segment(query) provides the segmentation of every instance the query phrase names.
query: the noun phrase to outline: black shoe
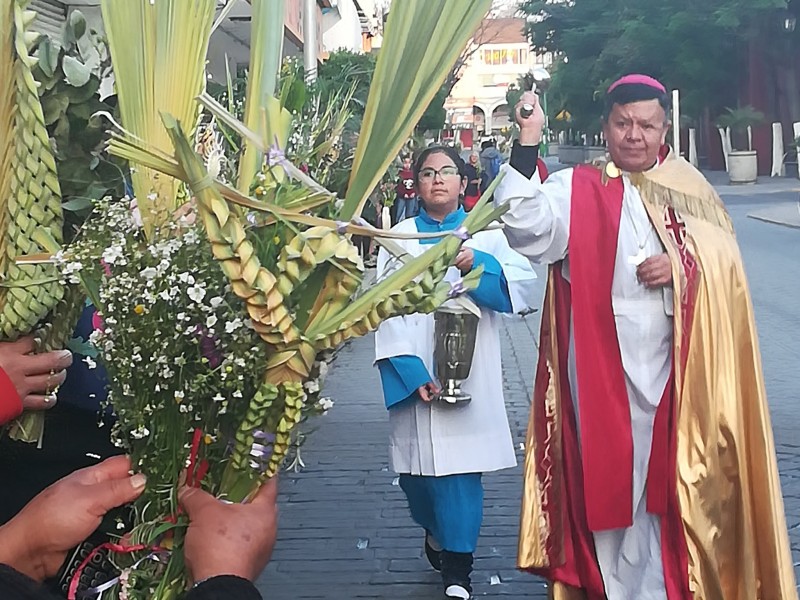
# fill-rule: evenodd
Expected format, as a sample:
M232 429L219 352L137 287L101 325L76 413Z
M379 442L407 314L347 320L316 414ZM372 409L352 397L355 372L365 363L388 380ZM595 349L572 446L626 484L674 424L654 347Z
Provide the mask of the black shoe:
M426 531L424 547L426 557L434 570L438 572L441 571L442 566L441 561L441 548L437 548L434 546L438 546L430 533Z
M468 600L472 597L471 576L473 561L473 557L472 553L463 553L451 552L445 550L441 552L441 570L445 593L445 598L453 598L463 600Z

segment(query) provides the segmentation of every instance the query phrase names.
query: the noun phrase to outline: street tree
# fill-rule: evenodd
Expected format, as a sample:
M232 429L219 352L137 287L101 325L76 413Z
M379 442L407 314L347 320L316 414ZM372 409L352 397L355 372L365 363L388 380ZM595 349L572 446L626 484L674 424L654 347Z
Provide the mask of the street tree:
M701 3L682 0L526 0L520 7L529 20L527 32L533 48L539 52L552 52L559 58L554 66L552 97L561 97L564 106L554 106L555 110L568 109L575 119L575 126L591 132L600 115L603 92L614 79L627 72L644 72L662 80L670 87L681 89L683 110L696 117L705 113L718 114L726 107L736 105L741 73L745 72L747 44L765 30L776 11L786 7L786 0L705 0Z

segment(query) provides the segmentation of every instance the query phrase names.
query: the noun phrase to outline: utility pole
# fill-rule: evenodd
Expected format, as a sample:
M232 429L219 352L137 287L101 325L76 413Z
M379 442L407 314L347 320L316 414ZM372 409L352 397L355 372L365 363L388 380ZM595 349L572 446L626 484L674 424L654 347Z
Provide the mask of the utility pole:
M304 0L303 25L303 48L305 79L307 83L312 83L316 81L317 77L317 37L316 10L317 9L316 0Z

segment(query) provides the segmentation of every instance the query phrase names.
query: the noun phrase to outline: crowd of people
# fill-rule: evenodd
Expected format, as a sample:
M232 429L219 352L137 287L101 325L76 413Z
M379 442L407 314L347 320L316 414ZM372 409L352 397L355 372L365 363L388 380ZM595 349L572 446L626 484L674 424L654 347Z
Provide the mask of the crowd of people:
M434 317L417 314L387 320L376 334L376 360L391 428L390 455L431 568L441 572L444 596L463 599L472 597L472 565L483 513L482 474L514 466L515 458L504 402L498 323L501 314L525 311L533 301L534 263L549 266L528 438L518 566L548 579L552 598L582 600L798 599L752 313L743 266L728 213L706 178L665 145L671 109L666 87L650 77L630 74L613 84L606 93L603 127L610 160L548 174L538 154L545 119L536 94L526 92L514 111L520 132L506 165L491 144L464 160L452 147L431 147L404 159L397 185L395 232L452 232L459 235L468 210L491 177L504 173L492 201L510 204L502 228L468 237L445 278L453 284L476 268L484 269L479 286L468 295L480 312L473 367L462 388L474 398L468 403L442 404L434 360ZM54 436L41 450L4 439L0 448L0 474L3 484L0 524L0 597L47 598L40 583L57 572L68 551L95 530L106 511L137 498L146 481L108 444L108 430L96 428L83 442ZM269 559L277 533L276 484L273 479L249 504L227 504L194 487L181 489L180 502L189 520L185 551L192 600L260 597L252 583ZM69 351L33 355L32 339L0 344L0 415L6 422L25 408L52 410L65 423L95 424L103 386L73 364ZM425 251L428 239L403 239L404 249L413 256ZM377 263L379 278L391 272L395 262L382 250ZM528 117L520 112L524 103L535 108ZM62 384L58 402L51 391Z

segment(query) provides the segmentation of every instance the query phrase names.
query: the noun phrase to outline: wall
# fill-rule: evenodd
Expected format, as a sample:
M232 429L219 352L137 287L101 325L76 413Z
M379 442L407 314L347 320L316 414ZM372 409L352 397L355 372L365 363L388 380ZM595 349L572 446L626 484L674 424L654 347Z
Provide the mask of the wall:
M360 18L353 0L339 0L336 8L323 9L322 14L323 46L324 51L329 52L341 49L345 49L359 53L362 49L362 31Z
M251 23L245 19L250 16L251 10L248 2L240 0L229 15L229 20L213 33L209 44L208 61L208 71L214 81L222 82L226 81L226 58L231 74L235 75L238 67L246 65L249 61L250 33ZM285 21L284 56L302 56L303 40L303 24L304 0L286 0ZM70 10L77 8L85 15L90 26L103 31L99 0L63 0ZM316 3L316 21L318 46L317 55L321 58L323 54L322 37L322 11Z

